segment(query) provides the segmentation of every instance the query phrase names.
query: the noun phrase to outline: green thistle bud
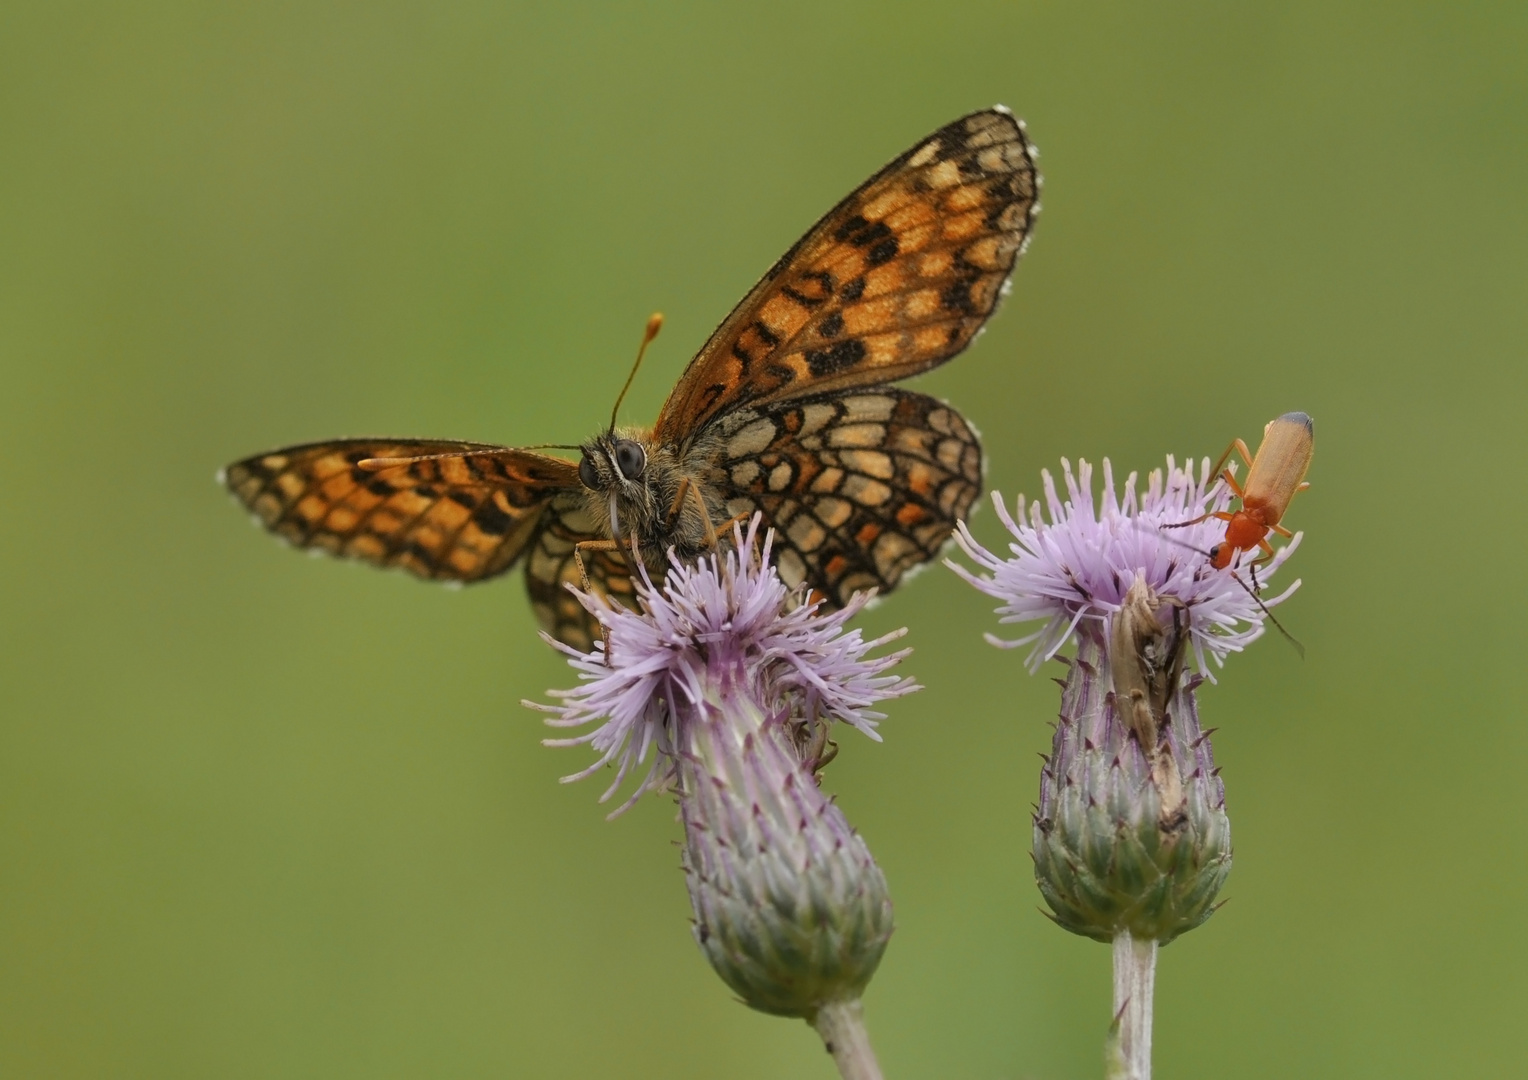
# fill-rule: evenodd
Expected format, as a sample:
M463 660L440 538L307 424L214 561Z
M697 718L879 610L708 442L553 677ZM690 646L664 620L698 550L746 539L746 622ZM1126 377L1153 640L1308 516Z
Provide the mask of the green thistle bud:
M1096 940L1111 941L1124 931L1139 940L1165 943L1208 919L1231 864L1230 832L1222 783L1214 766L1209 740L1199 727L1195 697L1196 678L1177 691L1186 636L1177 630L1179 609L1158 602L1139 579L1111 621L1109 649L1095 626L1078 627L1078 655L1071 660L1052 752L1042 772L1040 802L1034 818L1033 847L1037 883L1060 926ZM1160 624L1162 612L1171 612L1170 627Z
M681 815L685 831L684 861L695 918L694 937L718 974L745 1003L763 1012L812 1020L823 1003L859 998L878 965L893 929L892 908L884 876L838 807L822 794L782 724L766 720L749 702L732 701L714 722L694 726L694 763L682 763Z

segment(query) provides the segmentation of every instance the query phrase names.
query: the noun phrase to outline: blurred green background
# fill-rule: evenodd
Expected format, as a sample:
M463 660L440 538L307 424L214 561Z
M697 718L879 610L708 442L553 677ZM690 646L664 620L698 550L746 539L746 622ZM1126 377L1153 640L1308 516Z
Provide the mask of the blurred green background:
M211 480L219 464L285 442L352 434L434 435L517 443L581 440L602 424L650 310L669 318L624 413L650 419L689 355L757 275L836 199L934 126L998 100L1015 108L1044 152L1045 213L1010 300L973 351L917 384L957 403L985 434L992 487L1033 492L1062 455L1146 470L1168 453L1210 455L1290 408L1318 419L1313 485L1288 518L1308 535L1293 568L1306 585L1280 613L1309 649L1304 662L1274 637L1237 659L1200 701L1224 767L1238 850L1225 911L1162 954L1156 1039L1159 1073L1174 1077L1520 1077L1528 952L1524 697L1523 441L1528 402L1528 6L1503 4L834 4L565 6L283 3L6 4L0 14L0 1073L8 1077L832 1077L813 1032L736 1005L690 941L672 805L658 798L607 824L595 782L559 787L586 755L540 748L540 721L517 704L571 678L538 640L518 578L453 594L398 575L296 557L253 529ZM1035 909L1028 818L1057 689L982 642L991 604L940 568L865 617L872 632L907 624L923 694L893 705L881 746L849 734L827 781L888 872L900 927L867 999L870 1027L890 1077L1097 1078L1109 1008L1109 949L1057 930ZM1001 535L989 507L974 524L989 544Z

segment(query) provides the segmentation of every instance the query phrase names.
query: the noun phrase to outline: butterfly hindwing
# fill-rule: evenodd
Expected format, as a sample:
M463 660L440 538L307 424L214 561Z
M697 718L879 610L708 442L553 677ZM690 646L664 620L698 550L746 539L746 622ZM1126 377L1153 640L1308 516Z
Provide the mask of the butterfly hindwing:
M565 460L491 445L442 440L345 439L289 447L244 459L227 467L224 483L264 526L295 546L405 569L421 578L473 582L495 576L510 568L537 533L550 500L558 492L577 488L576 468Z
M692 361L658 417L655 437L679 445L727 411L737 407L890 382L929 369L963 350L995 307L1031 228L1040 187L1032 148L1020 124L1005 110L993 109L969 115L933 133L885 167L820 220L743 299Z
M545 515L545 521L527 557L525 575L530 602L542 628L558 640L586 652L601 635L598 622L568 589L569 585L590 591L601 598L614 600L633 610L638 606L629 566L621 551L584 549L582 556L587 583L581 579L575 554L576 544L606 540L588 514L587 501L580 496L566 495L554 498Z
M761 511L776 533L777 564L783 579L791 586L804 581L837 607L845 604L856 590L894 588L906 572L936 556L980 492L983 466L981 448L974 432L956 410L927 395L886 387L855 393L831 395L741 409L717 422L723 440L729 511L735 515Z

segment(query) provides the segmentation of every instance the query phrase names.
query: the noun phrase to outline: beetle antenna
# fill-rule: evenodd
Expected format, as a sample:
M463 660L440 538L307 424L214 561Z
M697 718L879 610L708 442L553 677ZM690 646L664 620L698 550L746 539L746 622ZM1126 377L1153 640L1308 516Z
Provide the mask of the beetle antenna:
M1231 576L1249 595L1269 620L1296 650L1302 660L1305 655L1304 646L1287 631L1255 592L1232 569ZM1209 553L1193 545L1164 534L1159 534L1164 540L1209 558ZM1165 525L1160 528L1170 528L1175 526ZM1253 572L1255 582L1255 566Z
M1293 646L1302 660L1305 656L1304 646L1292 635L1287 631L1264 603L1257 595L1234 571L1230 572L1232 577L1248 594L1285 639Z
M661 312L655 312L648 318L643 338L635 361L612 410L610 429L614 429L619 408L636 375L649 344L655 339L662 327L664 318Z
M1161 535L1161 538L1172 544L1194 552L1203 556L1207 559L1211 557L1209 552L1194 545L1167 535ZM1175 528L1195 523L1197 522L1185 522L1183 523L1173 523L1160 525L1159 529Z

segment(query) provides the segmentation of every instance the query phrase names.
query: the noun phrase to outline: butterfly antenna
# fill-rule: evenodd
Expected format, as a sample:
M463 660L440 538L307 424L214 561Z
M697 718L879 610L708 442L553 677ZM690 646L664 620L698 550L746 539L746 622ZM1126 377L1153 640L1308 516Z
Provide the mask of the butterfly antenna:
M662 327L664 318L661 312L655 312L648 318L643 338L634 364L612 410L610 429L614 429L619 408L637 373L649 344L655 339Z
M356 463L356 467L368 472L379 472L421 462L454 459L492 452L491 450L455 451L433 454L366 458ZM552 449L581 450L581 446L566 444L538 444L517 448L523 450Z

